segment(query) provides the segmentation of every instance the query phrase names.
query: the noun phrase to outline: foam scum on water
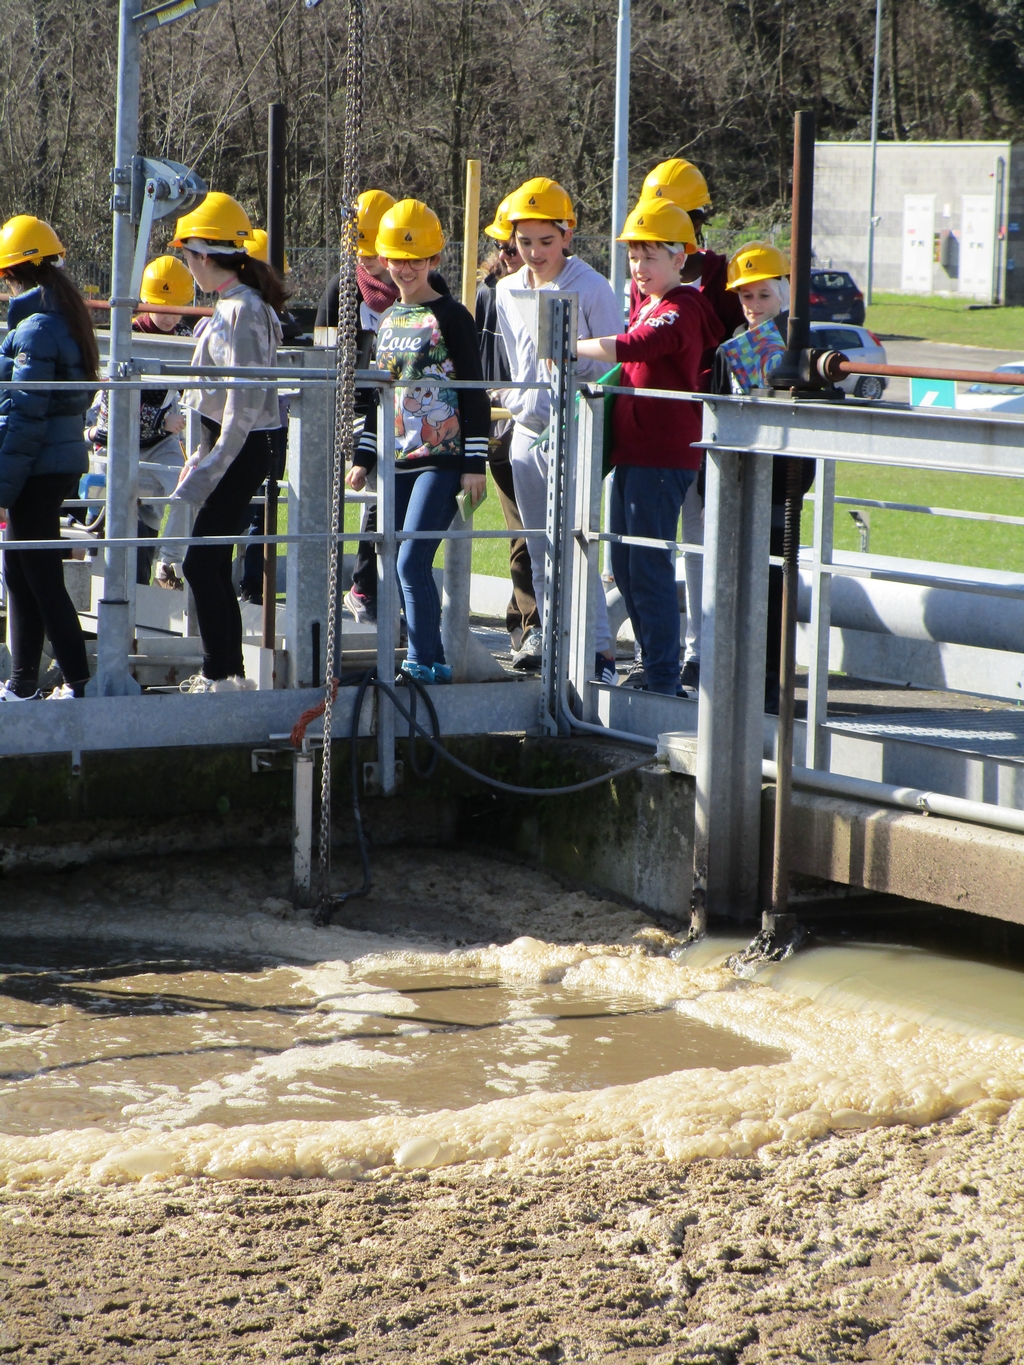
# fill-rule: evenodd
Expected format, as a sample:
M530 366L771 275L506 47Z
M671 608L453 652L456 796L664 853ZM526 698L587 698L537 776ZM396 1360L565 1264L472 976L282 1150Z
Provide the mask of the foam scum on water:
M1016 1018L1000 1033L964 1016L847 994L839 1005L792 972L784 981L741 981L717 966L711 950L673 960L674 941L633 910L564 890L542 875L472 857L400 854L387 858L363 927L317 931L285 916L274 864L102 869L76 875L73 913L66 878L7 884L0 931L5 938L77 936L277 955L305 974L302 989L322 1008L388 979L477 978L527 992L545 984L588 1001L642 1000L768 1052L753 1065L695 1066L597 1090L548 1090L527 1063L528 1087L467 1108L414 1111L403 1105L363 1118L196 1124L187 1105L146 1121L17 1133L0 1139L0 1280L7 1284L0 1346L19 1359L121 1361L127 1339L137 1360L624 1361L627 1365L772 1360L1008 1361L1023 1358L1024 1041ZM905 972L928 976L928 954ZM994 993L1008 973L988 968Z

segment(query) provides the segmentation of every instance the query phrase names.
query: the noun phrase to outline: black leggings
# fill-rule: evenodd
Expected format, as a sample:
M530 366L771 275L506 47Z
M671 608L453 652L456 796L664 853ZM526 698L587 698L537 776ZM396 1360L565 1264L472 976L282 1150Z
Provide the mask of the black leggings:
M9 602L11 654L13 659L12 686L17 696L30 697L37 691L44 637L48 637L65 682L73 686L77 697L83 694L89 674L84 638L76 610L65 587L61 550L8 551L4 557L4 570ZM66 497L75 496L80 475L52 474L30 476L8 511L8 541L60 539L60 506Z
M204 650L203 675L211 680L219 680L231 676L244 676L241 615L232 580L233 546L192 545L183 561L183 572L192 592ZM193 532L195 536L241 534L249 525L249 503L269 473L271 454L270 434L265 430L250 433L238 454L196 516Z

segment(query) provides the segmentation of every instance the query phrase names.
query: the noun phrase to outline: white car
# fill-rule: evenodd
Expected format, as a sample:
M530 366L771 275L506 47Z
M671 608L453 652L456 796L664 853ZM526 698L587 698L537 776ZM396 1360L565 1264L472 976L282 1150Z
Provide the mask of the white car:
M994 411L1005 413L1024 413L1024 361L995 366L995 373L1021 374L1021 385L1000 385L981 382L970 385L963 393L958 390L956 398L957 410Z
M887 364L885 350L877 336L864 327L830 322L811 322L811 346L816 349L842 351L850 360L860 363ZM847 392L861 398L878 399L882 397L888 381L882 376L852 375L841 380L838 386Z

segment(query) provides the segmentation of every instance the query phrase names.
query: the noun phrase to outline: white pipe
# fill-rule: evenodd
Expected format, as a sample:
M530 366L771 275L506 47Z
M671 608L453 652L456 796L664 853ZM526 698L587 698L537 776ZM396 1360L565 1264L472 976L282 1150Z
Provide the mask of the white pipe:
M599 735L605 738L610 738L643 745L657 749L658 741L650 737L610 728L589 722L581 721L572 714L563 697L562 702L562 712L564 718L572 729L579 730Z
M624 225L628 205L629 106L631 46L631 0L619 0L617 31L614 138L609 278L617 304L624 311L624 295L626 279L626 248L616 240Z
M871 120L871 134L869 216L865 299L866 306L873 302L873 279L876 191L879 77L882 9L882 0L876 0L874 56Z
M913 788L904 787L794 766L792 779L795 787L905 808L924 814L935 814L1024 834L1024 811ZM777 764L771 760L763 760L762 771L765 779L775 781L777 777Z

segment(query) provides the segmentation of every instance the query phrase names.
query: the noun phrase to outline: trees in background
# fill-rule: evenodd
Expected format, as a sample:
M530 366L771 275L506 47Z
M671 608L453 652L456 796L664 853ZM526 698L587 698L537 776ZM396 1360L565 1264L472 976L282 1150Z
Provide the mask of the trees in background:
M366 114L363 138L365 181L429 200L453 233L460 228L463 167L468 155L484 161L484 210L527 175L549 174L563 181L578 201L582 231L606 231L610 196L616 0L366 0ZM718 210L736 222L783 213L789 193L790 133L795 108L815 108L821 136L844 139L868 136L875 0L833 0L825 6L790 0L634 0L631 147L633 191L656 160L682 154L705 169ZM141 149L194 165L211 185L237 195L258 222L265 219L266 103L281 99L288 107L288 240L297 246L336 242L339 222L332 177L339 163L344 113L344 0L325 0L311 11L299 0L222 0L222 4L143 40ZM108 251L117 15L115 0L6 0L0 11L0 204L4 216L29 210L54 220L78 257ZM881 136L900 139L1007 137L1024 130L1024 4L1019 0L886 0Z

